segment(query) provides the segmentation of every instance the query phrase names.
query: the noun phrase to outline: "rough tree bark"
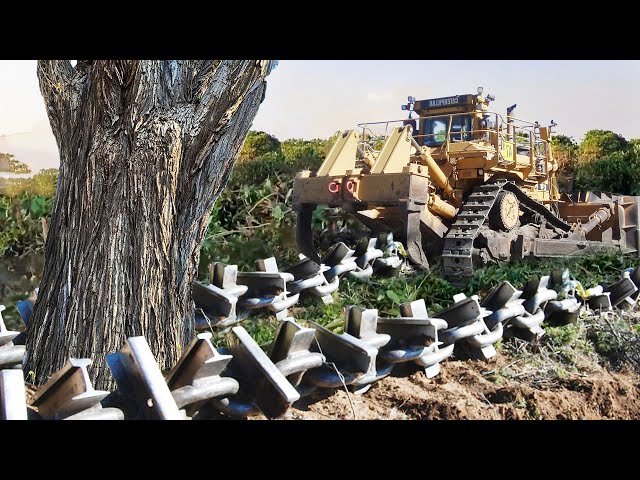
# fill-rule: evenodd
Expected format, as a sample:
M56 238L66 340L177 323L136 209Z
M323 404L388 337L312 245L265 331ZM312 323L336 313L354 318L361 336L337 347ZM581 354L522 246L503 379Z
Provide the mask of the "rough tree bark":
M60 151L60 172L45 252L45 267L38 297L27 331L27 351L25 371L33 371L38 385L64 364L69 356L92 358L90 372L95 388L110 389L114 385L104 356L119 349L128 336L145 335L161 367L170 369L194 333L191 283L196 277L200 250L212 204L224 186L264 94L271 62L267 61L79 61L74 69L69 61L39 61L37 72L51 126Z

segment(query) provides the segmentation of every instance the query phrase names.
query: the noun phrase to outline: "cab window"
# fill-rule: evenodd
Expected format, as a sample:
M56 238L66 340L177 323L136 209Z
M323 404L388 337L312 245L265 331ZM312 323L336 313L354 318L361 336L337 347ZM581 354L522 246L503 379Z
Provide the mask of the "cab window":
M447 132L449 129L449 121L452 121L450 132L450 141L467 141L471 140L471 116L464 115L451 117L447 116L435 117L423 119L423 129L422 133L424 136L423 145L432 147L442 145L445 141Z

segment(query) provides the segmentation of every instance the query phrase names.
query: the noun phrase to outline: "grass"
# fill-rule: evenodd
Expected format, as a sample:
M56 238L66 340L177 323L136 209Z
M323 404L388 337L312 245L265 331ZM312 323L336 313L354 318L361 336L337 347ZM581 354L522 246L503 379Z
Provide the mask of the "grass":
M620 369L627 365L640 372L640 312L636 311L622 315L618 312L613 312L604 316L593 317L587 320L587 338L593 345L596 353L613 369Z
M343 333L344 313L348 305L378 309L380 316L391 317L399 315L399 304L423 298L432 315L451 304L453 295L462 291L468 295L477 294L484 295L502 280L509 280L516 288L520 288L534 275L549 275L552 269L570 268L573 277L588 287L617 279L622 269L638 264L636 258L608 255L570 259L537 259L500 265L491 265L477 271L464 288L455 287L442 277L439 265L435 265L430 272L386 278L373 277L369 282L363 283L345 278L341 279L339 290L332 295L334 303L326 305L316 298L303 295L300 303L290 310L290 315L303 324L311 320L337 333ZM532 344L516 338L500 341L496 346L497 351L507 358L507 364L501 368L485 373L488 379L500 386L509 379L528 383L538 388L553 388L578 376L585 375L604 365L614 369L630 366L640 371L640 312L629 315L614 314L611 319L597 315L583 315L576 324L555 327L545 326L546 334L538 344ZM248 318L242 324L257 342L265 348L273 339L278 322L273 316L262 315ZM213 340L219 346L226 344L223 337Z
M503 343L502 352L509 360L503 367L486 372L486 377L500 387L507 379L527 383L535 387L547 389L567 385L574 389L579 387L579 382L575 382L576 378L591 373L601 367L605 367L611 370L630 368L640 372L640 333L637 327L640 319L640 312L636 311L623 315L618 312L612 312L602 315L591 312L582 316L576 324L554 327L545 327L546 334L538 344L532 344L515 338Z

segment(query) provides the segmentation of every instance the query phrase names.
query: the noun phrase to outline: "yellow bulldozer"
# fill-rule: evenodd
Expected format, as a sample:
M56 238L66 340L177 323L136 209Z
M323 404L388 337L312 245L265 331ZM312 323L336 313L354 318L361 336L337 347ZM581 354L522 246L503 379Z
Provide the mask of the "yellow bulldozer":
M374 233L391 232L403 242L409 261L423 269L428 269L430 260L442 256L445 276L454 283L461 283L477 268L487 263L531 256L550 257L585 254L608 249L640 254L640 198L599 192L560 193L557 184L558 165L552 154L551 143L553 120L548 127L518 119L514 113L516 105L509 107L505 117L489 110L489 104L496 99L478 87L477 93L419 100L410 97L402 109L410 112L407 119L359 124L357 129L342 131L317 172L305 171L297 173L293 193L293 207L297 214L297 243L301 252L314 261L320 260L314 245L311 216L318 205L338 208L354 217Z

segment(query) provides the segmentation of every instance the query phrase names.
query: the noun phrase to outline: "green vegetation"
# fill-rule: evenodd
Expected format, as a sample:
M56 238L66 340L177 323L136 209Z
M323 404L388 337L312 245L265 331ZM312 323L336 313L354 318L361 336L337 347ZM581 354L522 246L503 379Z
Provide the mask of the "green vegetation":
M272 155L278 157L282 155L281 144L277 138L264 132L258 131L250 131L245 141L242 149L238 157L237 164L241 164L246 161L254 160L262 158L266 155Z
M597 130L590 130L585 135L579 147L579 163L589 163L603 158L613 153L628 150L629 144L625 138L611 131Z
M32 253L42 252L44 247L44 239L42 233L42 222L49 217L51 210L51 205L57 179L57 170L44 170L28 179L12 179L5 188L3 193L0 197L0 258L5 257L22 256Z
M640 195L640 157L637 153L630 151L616 151L603 158L594 161L578 169L576 175L575 184L575 188L579 190L585 190L589 189L599 191L632 195Z
M554 157L558 161L561 172L565 175L575 177L574 190L587 190L608 192L629 195L640 195L640 139L633 139L629 141L612 131L596 130L589 130L579 145L571 138L560 135L552 138L552 146Z
M291 198L295 173L306 168L314 170L321 165L327 141L292 139L280 143L276 138L263 132L250 132L227 186L215 203L211 215L211 219L201 251L200 272L205 275L208 265L214 261L237 264L239 268L253 269L255 259L275 256L279 263L284 265L297 260L297 250L295 244L295 214L291 208Z
M551 143L553 155L555 159L558 163L560 172L567 174L573 173L577 159L578 146L575 142L573 138L562 135L557 135L552 138Z
M30 178L22 179L11 179L0 186L0 304L4 304L8 307L2 314L8 328L19 329L23 326L14 304L28 296L38 284L38 276L42 272L44 247L44 228L51 212L51 206L57 180L57 170L44 170Z

